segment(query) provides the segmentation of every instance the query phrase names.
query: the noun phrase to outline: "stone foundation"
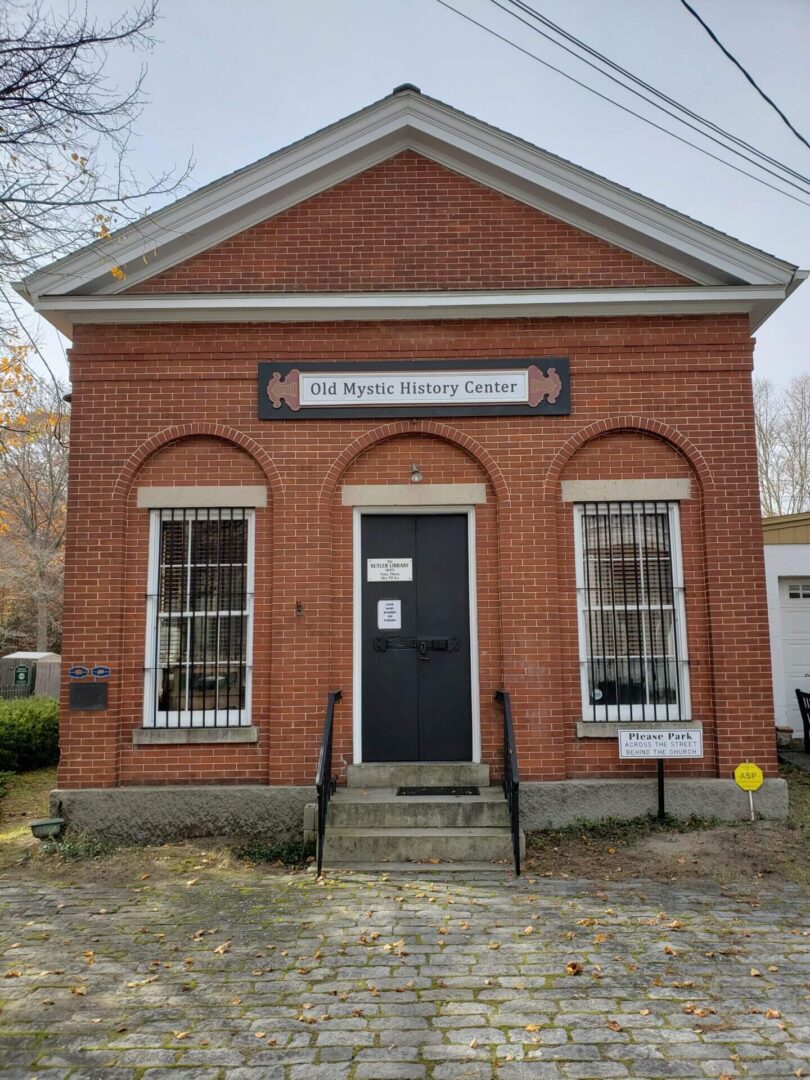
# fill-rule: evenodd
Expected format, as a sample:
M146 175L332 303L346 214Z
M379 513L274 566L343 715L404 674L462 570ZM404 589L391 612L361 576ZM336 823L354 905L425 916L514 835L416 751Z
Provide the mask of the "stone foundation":
M281 843L315 839L314 788L302 786L197 785L191 786L129 787L51 791L51 815L65 817L70 828L101 836L117 843L152 843L207 836L243 837ZM526 782L520 788L521 828L528 831L608 818L630 819L657 811L657 784L652 780L572 780L560 782ZM698 780L680 779L666 781L666 810L674 816L686 818L692 815L729 821L741 821L749 819L748 795L731 780ZM753 797L757 818L784 819L788 811L787 785L782 779L769 779Z
M72 790L56 789L50 793L51 814L65 818L69 828L97 835L117 843L154 843L213 835L257 839L269 842L301 842L303 834L304 807L314 796L314 788L302 786L216 785L129 787Z
M520 789L521 826L527 831L563 826L582 821L596 821L607 818L630 819L657 812L657 780L571 780L559 782L522 783ZM666 781L666 810L671 815L684 818L694 815L728 821L748 820L750 815L748 794L737 787L733 780L713 779L675 779ZM754 796L754 807L758 818L781 819L788 815L788 786L783 779L768 779Z

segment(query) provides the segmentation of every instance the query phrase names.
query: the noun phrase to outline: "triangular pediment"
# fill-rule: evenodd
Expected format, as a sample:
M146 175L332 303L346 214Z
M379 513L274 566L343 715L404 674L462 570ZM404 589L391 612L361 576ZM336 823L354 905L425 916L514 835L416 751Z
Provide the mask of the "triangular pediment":
M521 253L519 271L511 284L502 276L486 284L471 274L443 284L428 282L425 256L412 275L411 289L495 288L536 289L694 284L708 287L778 289L785 295L798 281L795 267L424 95L408 87L331 126L211 184L123 230L33 274L17 287L40 311L55 311L56 297L96 298L131 295L149 282L181 280L179 268L192 266L209 251L225 252L244 235L274 237L294 213L307 216L320 199L379 168L383 174L410 154L416 168L427 164L483 190L505 219L525 217L536 250ZM560 246L552 244L543 262L542 230L570 230L580 247L606 259L605 277L565 284ZM352 288L336 273L332 280L311 280L300 291L334 292ZM272 273L255 283L255 291L292 291L300 288L294 278L274 285ZM384 276L363 286L373 291L389 289ZM495 231L490 230L486 258L496 256ZM410 287L404 282L390 283L391 292ZM517 246L508 237L511 258L518 256ZM110 274L113 266L122 268L125 276ZM450 238L450 223L446 223L444 239ZM456 247L464 248L460 232Z
M196 255L127 288L133 293L303 292L433 290L543 289L670 286L694 282L451 170L421 154L408 149Z

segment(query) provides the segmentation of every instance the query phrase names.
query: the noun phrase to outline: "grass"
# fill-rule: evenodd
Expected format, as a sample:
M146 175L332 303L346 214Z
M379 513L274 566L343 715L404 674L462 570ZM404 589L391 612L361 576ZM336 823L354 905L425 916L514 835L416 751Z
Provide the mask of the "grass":
M291 867L298 867L306 864L310 852L304 844L299 842L277 843L269 843L261 841L251 841L233 848L234 855L241 860L251 863L279 863Z
M804 830L810 830L810 774L790 765L780 766L780 773L787 782L789 789L789 815L786 823L789 828Z
M35 851L39 843L32 837L28 823L34 819L48 816L48 792L56 786L56 768L46 768L20 774L3 773L0 784L6 795L0 801L0 869L18 860L25 855Z
M99 860L107 857L119 850L119 846L98 836L79 831L71 830L60 841L48 840L43 842L40 850L47 856L55 856L65 861L72 860Z
M556 829L541 830L530 833L527 838L530 855L568 845L573 842L583 844L626 846L658 833L685 833L715 828L721 823L717 819L694 816L684 819L667 815L661 820L654 813L631 819L618 819L612 818L595 821L583 821Z
M13 773L0 771L0 798L3 798L7 793L9 783L14 775Z

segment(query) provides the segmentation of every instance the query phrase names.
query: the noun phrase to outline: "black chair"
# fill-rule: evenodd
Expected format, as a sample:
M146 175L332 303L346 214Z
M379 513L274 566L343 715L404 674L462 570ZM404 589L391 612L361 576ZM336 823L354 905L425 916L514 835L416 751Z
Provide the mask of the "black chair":
M810 693L796 689L796 693L799 709L803 724L804 752L810 755Z

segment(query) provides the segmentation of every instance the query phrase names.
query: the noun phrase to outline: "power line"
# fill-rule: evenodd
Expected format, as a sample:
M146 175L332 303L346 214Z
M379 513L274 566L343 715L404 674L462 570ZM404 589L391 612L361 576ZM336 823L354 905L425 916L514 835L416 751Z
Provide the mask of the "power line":
M785 114L763 90L747 70L735 56L725 47L712 30L695 9L685 0L681 0L682 4L699 23L710 37L724 54L740 71L746 79L779 116L791 131L804 145L810 149L810 143L793 125Z
M760 150L745 140L726 130L635 75L531 7L526 0L506 0L514 7L526 14L589 55L699 123L705 125L718 134L804 183L810 184L810 178ZM712 140L746 160L750 160L746 154L742 154L695 127L615 77L589 61L503 6L498 0L490 0L500 9L609 79L703 136ZM755 162L751 163L773 175L777 175Z
M679 135L585 83L489 27L462 11L454 7L445 0L436 0L437 3L494 37L563 77L569 81L649 125L712 159L800 204L810 207L810 202L780 188L759 176L744 169Z

